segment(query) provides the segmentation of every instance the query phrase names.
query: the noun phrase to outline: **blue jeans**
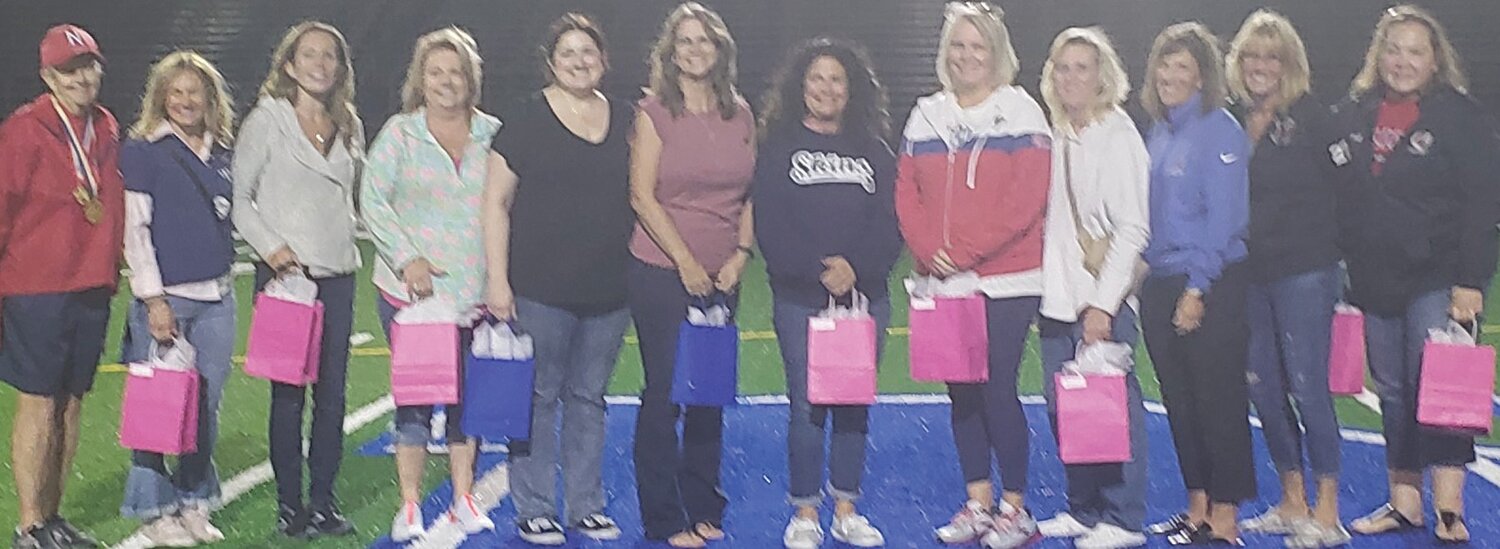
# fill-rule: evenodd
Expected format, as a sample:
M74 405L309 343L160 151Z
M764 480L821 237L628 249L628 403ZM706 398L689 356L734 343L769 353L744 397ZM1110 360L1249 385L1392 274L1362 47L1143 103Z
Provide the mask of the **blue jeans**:
M413 446L426 448L432 434L431 424L435 407L430 405L397 406L392 433L395 443L400 446ZM462 408L460 404L444 405L445 419L445 441L451 444L462 444L468 440L461 427ZM377 293L376 298L377 312L389 342L394 317L399 309ZM471 340L472 330L462 328L461 335L460 353L466 353ZM462 355L460 361L460 384L462 383ZM460 398L462 398L462 387L460 386Z
M820 309L806 307L791 301L774 299L773 320L784 365L789 403L788 447L790 476L789 502L798 506L817 506L822 498L819 491L825 464L825 425L832 414L832 431L827 466L829 474L829 491L836 500L854 501L859 497L865 459L868 430L868 406L836 406L814 405L808 401L807 331L809 318L818 314ZM870 303L870 313L876 321L877 351L883 347L886 326L890 323L891 307L888 297Z
M1247 291L1247 318L1249 326L1249 392L1263 427L1264 439L1279 472L1301 472L1303 468L1303 428L1312 473L1319 478L1337 478L1340 470L1341 437L1329 385L1328 369L1332 320L1341 282L1338 267L1332 266L1324 269L1291 275L1267 283L1251 284Z
M604 511L605 495L602 486L602 463L605 440L606 403L603 397L619 355L631 316L625 307L588 316L520 297L516 297L517 323L533 337L535 366L531 437L525 444L512 443L510 482L519 520L557 516L557 466L561 463L567 525L576 525L589 515ZM562 408L561 433L558 428L558 410Z
M219 506L220 482L212 459L218 434L218 413L225 383L232 369L231 357L236 339L236 304L232 291L219 302L198 301L172 296L165 297L183 337L196 351L196 368L200 377L200 390L197 445L196 452L179 456L175 470L169 471L163 454L133 451L121 509L122 516L146 520L176 513L182 508L192 506L211 509ZM144 360L153 339L150 333L147 309L142 301L133 301L127 318L129 341L126 360Z
M1446 327L1449 321L1450 292L1445 289L1422 294L1414 298L1403 315L1387 316L1366 312L1365 318L1367 351L1370 370L1381 405L1388 469L1403 471L1420 471L1427 466L1462 466L1475 460L1474 439L1470 435L1421 427L1416 420L1417 399L1423 349L1430 329Z
M1131 461L1121 464L1086 464L1065 466L1069 513L1090 529L1102 521L1133 532L1139 532L1145 515L1147 461L1149 450L1141 388L1137 375L1133 371L1126 376L1127 406L1129 410ZM1064 363L1073 360L1077 347L1082 340L1082 322L1066 323L1043 317L1039 322L1040 349L1043 367L1044 395L1056 438L1055 375L1061 371ZM1139 339L1135 312L1127 306L1122 306L1113 320L1111 340L1135 347Z
M966 483L992 480L992 464L998 463L1003 491L1025 493L1028 481L1030 432L1018 394L1017 379L1030 329L1038 316L1040 296L986 299L989 380L984 383L948 383L951 404L951 423L960 469Z

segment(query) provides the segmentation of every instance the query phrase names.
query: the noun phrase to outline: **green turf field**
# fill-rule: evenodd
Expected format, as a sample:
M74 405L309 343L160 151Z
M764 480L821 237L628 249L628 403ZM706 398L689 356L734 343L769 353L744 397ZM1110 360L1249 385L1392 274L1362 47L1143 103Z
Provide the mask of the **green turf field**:
M64 515L111 544L130 535L139 523L117 516L129 455L116 441L123 376L116 371L103 372L85 406L83 437L66 496ZM350 435L338 490L344 512L359 526L358 537L305 544L318 547L363 546L384 534L399 502L391 461L352 455L357 445L372 438L387 427L388 415ZM269 391L264 381L248 378L237 371L228 384L221 414L221 437L215 458L223 481L267 458L266 424ZM784 378L771 326L769 295L763 265L757 262L746 269L739 321L742 334L740 385L742 394L778 394L784 392ZM361 271L354 332L370 333L375 339L356 348L350 366L348 400L350 412L388 393L386 342L375 315L373 287L369 283L369 269ZM274 487L265 483L217 513L216 520L229 537L222 547L298 546L272 534L275 510ZM890 284L895 308L880 375L882 393L935 393L943 390L941 385L917 383L907 378L904 291L899 282L908 267L900 265ZM609 391L613 394L637 394L643 381L633 336L629 336ZM0 448L6 468L0 486L0 525L14 520L17 505L9 469L10 438L7 424ZM1339 417L1346 426L1378 430L1378 416L1351 399L1341 398L1338 403ZM1039 361L1034 343L1028 346L1021 378L1023 393L1038 393L1040 385ZM117 298L104 363L116 362L127 298ZM247 275L237 279L241 323L239 349L242 353L250 313L251 277ZM1138 368L1148 398L1157 399L1157 383L1143 348L1137 351ZM0 384L0 408L8 416L14 405L14 390ZM446 474L444 462L436 461L429 466L428 485L437 485ZM1500 305L1491 291L1490 311ZM370 250L367 244L364 248L368 267Z

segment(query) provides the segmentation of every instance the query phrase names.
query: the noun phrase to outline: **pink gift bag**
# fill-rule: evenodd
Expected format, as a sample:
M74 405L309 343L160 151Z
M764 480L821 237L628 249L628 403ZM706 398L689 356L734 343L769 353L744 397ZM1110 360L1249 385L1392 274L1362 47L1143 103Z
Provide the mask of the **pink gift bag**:
M460 356L458 326L451 323L420 323L404 324L395 321L391 325L391 391L397 406L445 404L459 404L459 364Z
M1336 311L1333 319L1330 343L1329 370L1329 389L1332 394L1343 395L1355 395L1361 393L1364 388L1364 371L1366 363L1366 349L1364 335L1364 317L1358 309L1341 304Z
M154 360L150 362L130 364L124 390L119 437L120 445L129 449L173 455L191 454L197 450L199 383L199 376L190 364L179 367L164 367ZM153 348L152 357L157 356Z
M1063 464L1076 464L1124 463L1131 460L1129 418L1124 375L1080 375L1064 372L1056 374L1054 379L1059 453Z
M1491 429L1493 387L1495 378L1495 349L1490 346L1430 340L1424 346L1420 375L1417 416L1418 422L1423 425L1481 435L1487 435Z
M962 383L985 383L988 379L988 341L985 299L981 294L963 297L911 298L909 312L909 345L911 378L917 381Z
M867 308L842 309L837 312L831 307L819 316L809 318L807 340L808 399L812 404L827 405L869 405L875 403L876 389L877 343L875 319L868 314Z
M303 386L316 381L320 362L323 304L307 305L261 293L256 298L249 334L245 362L246 375L292 385Z

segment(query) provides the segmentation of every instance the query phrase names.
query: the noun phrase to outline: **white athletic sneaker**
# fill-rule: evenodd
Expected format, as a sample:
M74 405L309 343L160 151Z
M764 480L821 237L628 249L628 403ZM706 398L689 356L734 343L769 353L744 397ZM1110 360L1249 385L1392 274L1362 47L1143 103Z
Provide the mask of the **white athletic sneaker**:
M180 521L183 527L200 543L214 543L225 540L225 535L210 520L210 514L206 508L198 506L191 506L184 509L180 514Z
M1084 525L1069 513L1061 512L1050 519L1038 522L1038 530L1044 537L1059 538L1070 538L1083 536L1091 532L1091 529Z
M197 545L197 541L192 534L182 524L178 516L174 515L164 515L149 522L142 528L142 532L148 541L148 547L192 547Z
M821 546L823 539L823 531L818 521L804 518L797 516L792 516L784 532L783 542L786 549L817 549Z
M423 517L419 506L414 502L405 502L392 521L391 536L392 540L397 543L406 543L421 538L426 534Z
M864 548L879 547L884 546L885 540L881 531L870 524L867 518L861 515L856 514L845 517L835 516L832 525L831 534L834 539L851 546Z
M1141 533L1129 531L1113 524L1101 522L1093 529L1075 541L1075 549L1123 549L1143 546L1147 541L1146 536Z
M482 511L476 503L472 494L467 494L454 502L448 513L449 520L456 525L466 534L475 534L483 531L494 530L495 525Z
M955 514L948 524L936 529L935 534L940 541L947 544L961 544L973 541L994 528L994 520L989 509L985 508L981 503L969 500L959 512Z
M980 538L981 545L987 549L1013 549L1026 546L1042 539L1035 519L1024 509L1018 509L1002 501L998 508L992 512L994 526Z

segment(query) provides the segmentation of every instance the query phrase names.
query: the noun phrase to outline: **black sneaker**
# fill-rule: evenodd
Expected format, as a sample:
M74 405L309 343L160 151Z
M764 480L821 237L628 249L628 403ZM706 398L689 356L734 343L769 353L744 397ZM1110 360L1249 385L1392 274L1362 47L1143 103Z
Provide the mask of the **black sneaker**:
M303 509L297 508L280 503L276 528L281 535L299 539L308 537L309 532L307 515Z
M13 535L12 549L66 549L66 547L58 543L52 529L43 524L35 524L23 530L16 530Z
M76 527L60 516L54 516L43 524L52 531L53 539L60 545L73 549L98 549L102 547L101 543Z
M343 516L335 505L329 505L321 509L313 511L309 516L307 528L309 536L343 536L353 534L355 530L354 525Z
M520 522L518 526L518 534L521 539L531 544L552 546L565 544L566 537L561 527L556 520L546 517L537 517Z
M574 526L578 531L591 539L605 541L618 539L622 533L616 523L609 517L601 513L594 513L585 517Z

